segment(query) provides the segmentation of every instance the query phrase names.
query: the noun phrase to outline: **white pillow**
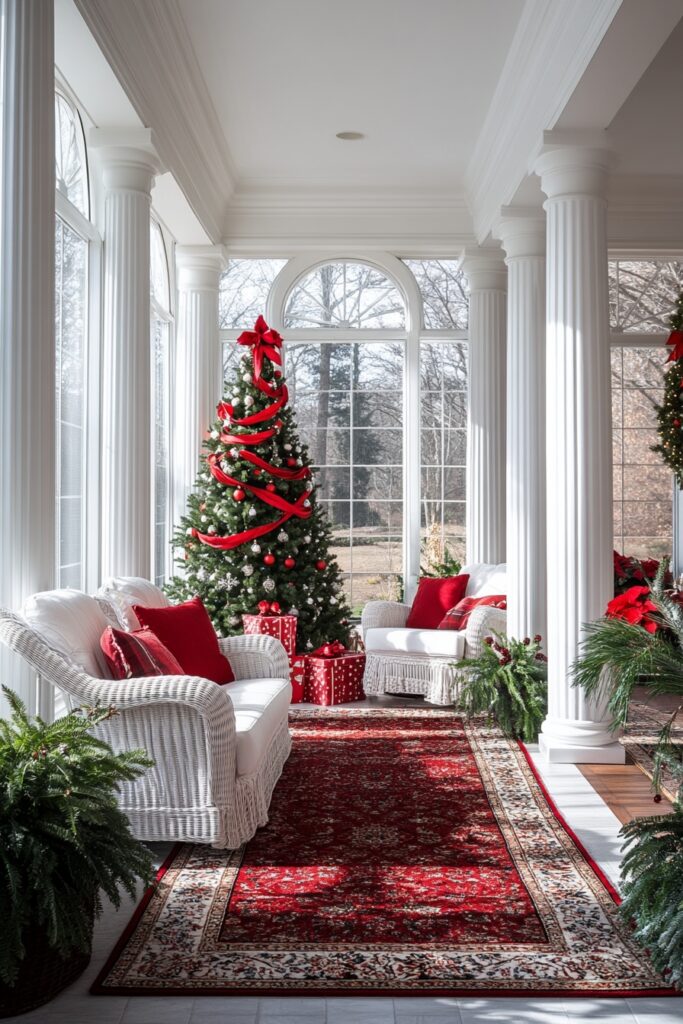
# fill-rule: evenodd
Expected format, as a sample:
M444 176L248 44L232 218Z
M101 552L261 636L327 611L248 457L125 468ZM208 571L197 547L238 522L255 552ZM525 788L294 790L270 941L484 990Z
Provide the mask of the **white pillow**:
M497 565L482 563L474 563L462 566L461 573L470 575L466 591L466 596L479 597L493 595L507 595L507 564L503 563Z
M163 592L155 585L142 577L113 577L106 580L96 595L108 602L113 608L122 627L129 631L140 629L140 623L131 606L137 604L148 607L165 607L171 604Z
M77 590L61 589L34 594L26 600L22 609L22 615L27 624L43 639L48 646L82 668L86 673L95 678L112 678L100 646L100 637L109 624L97 603L93 598Z

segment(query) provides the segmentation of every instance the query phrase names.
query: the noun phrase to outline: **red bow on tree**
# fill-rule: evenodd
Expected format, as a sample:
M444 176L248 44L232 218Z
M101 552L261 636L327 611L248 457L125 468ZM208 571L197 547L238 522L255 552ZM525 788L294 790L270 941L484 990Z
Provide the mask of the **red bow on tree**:
M268 358L273 362L281 366L282 360L279 350L282 344L282 338L278 332L269 328L263 316L259 315L255 323L253 331L244 331L237 339L238 344L253 347L254 378L256 382L261 378L264 356Z
M672 345L673 348L668 357L667 362L672 361L676 362L683 357L683 330L673 330L667 340L667 345Z

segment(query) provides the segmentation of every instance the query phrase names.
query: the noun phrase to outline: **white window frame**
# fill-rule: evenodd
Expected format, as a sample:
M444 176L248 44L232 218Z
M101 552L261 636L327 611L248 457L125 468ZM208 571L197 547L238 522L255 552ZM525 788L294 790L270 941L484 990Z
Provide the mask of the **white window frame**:
M100 448L102 300L102 238L94 223L83 215L59 190L55 188L55 215L88 243L87 268L87 335L85 341L85 367L84 378L86 393L84 415L83 512L82 529L83 587L93 593L100 584L100 487L101 457ZM83 114L78 102L62 79L55 79L55 93L60 93L74 109L81 122L85 137L86 127ZM87 142L84 151L91 217L94 206ZM57 542L56 571L59 571L59 516L57 511L55 525ZM56 423L55 454L56 464L59 464L59 431Z
M153 209L150 214L150 233L152 223L156 224L160 230L166 263L169 297L169 310L162 306L152 294L150 281L150 357L152 370L150 399L152 463L153 470L155 466L155 423L154 355L152 325L155 318L168 326L167 353L166 409L169 428L167 440L168 463L166 505L166 530L168 541L163 571L166 578L172 574L172 548L170 543L173 528L172 497L173 437L173 398L175 386L175 340L176 320L174 311L176 307L176 293L174 273L175 261L174 252L175 242L170 233ZM156 474L153 472L150 508L151 534L152 539L151 550L150 579L156 580Z
M352 253L335 250L321 250L290 258L276 277L270 290L264 313L267 322L283 335L285 351L288 344L306 342L336 343L374 341L400 341L404 343L403 406L404 410L403 481L403 562L404 600L410 602L415 592L420 572L421 535L420 366L420 345L421 341L468 342L468 331L455 329L423 329L423 306L421 293L414 275L398 256L382 251ZM286 305L291 292L299 281L323 264L347 261L369 265L387 277L397 288L405 302L406 324L401 330L289 328L284 327ZM219 329L221 345L236 340L242 329ZM273 254L273 258L285 258L281 255ZM429 260L430 254L419 257Z

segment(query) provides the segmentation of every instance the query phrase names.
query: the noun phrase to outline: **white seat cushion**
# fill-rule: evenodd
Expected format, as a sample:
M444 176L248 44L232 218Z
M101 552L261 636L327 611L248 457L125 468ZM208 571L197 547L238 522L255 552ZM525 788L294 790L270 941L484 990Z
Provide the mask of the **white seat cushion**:
M438 630L389 627L391 628L373 628L366 630L365 643L366 652L409 653L425 654L434 656L460 658L464 656L465 642L465 633L453 630Z
M257 771L274 735L287 719L291 697L291 686L288 680L265 678L241 679L226 685L226 691L232 702L235 716L237 749L236 754L238 775L248 775Z
M121 626L129 631L140 629L140 623L131 606L136 604L148 607L168 607L171 603L161 589L144 578L138 577L111 577L106 580L95 596L111 604Z
M506 563L495 565L480 563L474 563L470 565L464 565L461 570L461 574L468 574L470 578L466 590L466 597L476 597L494 595L507 595L507 567Z
M29 626L53 649L78 665L94 678L112 678L100 646L100 637L109 624L97 603L93 598L77 590L61 589L34 594L25 601L22 611L22 616Z

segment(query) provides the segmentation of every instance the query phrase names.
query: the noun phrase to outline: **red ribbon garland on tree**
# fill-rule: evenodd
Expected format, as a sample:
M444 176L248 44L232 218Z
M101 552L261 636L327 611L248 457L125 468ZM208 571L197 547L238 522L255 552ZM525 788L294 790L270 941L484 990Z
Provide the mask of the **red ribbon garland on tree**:
M259 316L252 331L244 331L237 340L238 344L251 346L254 371L254 385L263 393L274 400L266 409L239 419L234 417L234 408L230 403L222 402L217 406L217 417L223 421L227 420L239 426L248 427L272 420L288 401L288 392L284 381L275 387L262 378L263 361L266 357L278 365L282 364L281 351L282 339L278 332L269 328L263 317ZM262 536L278 528L292 517L309 518L313 509L304 507L308 495L305 491L292 503L272 492L232 477L219 467L219 454L213 453L207 459L209 470L216 480L226 486L232 486L247 490L266 504L281 511L283 515L273 522L254 527L228 537L216 537L193 529L192 534L204 544L220 550L229 550ZM238 456L266 471L273 476L285 480L302 480L311 476L308 467L291 470L273 466L253 452L241 449ZM235 435L222 431L220 439L225 445L256 446L275 436L283 424L279 419L272 428L247 434Z
M673 330L667 340L666 344L674 346L667 359L666 362L675 362L682 358L683 358L683 330Z

